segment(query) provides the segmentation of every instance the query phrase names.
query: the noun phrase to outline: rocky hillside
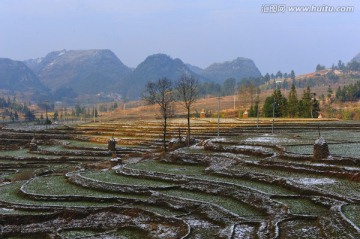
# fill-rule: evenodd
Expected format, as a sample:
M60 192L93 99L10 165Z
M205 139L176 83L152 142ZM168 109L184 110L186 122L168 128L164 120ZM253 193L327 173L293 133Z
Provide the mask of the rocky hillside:
M239 80L243 78L254 77L260 77L261 75L259 70L251 59L240 57L232 61L229 61L221 63L215 63L204 69L202 73L202 76L212 80L218 83L223 83L226 79L231 78L235 78L233 79Z
M26 61L26 63L38 76L41 82L50 88L54 91L66 87L70 88L80 94L92 94L102 92L109 92L116 91L124 87L124 80L131 72L131 70L121 62L113 52L109 50L76 50L68 51L64 50L62 51L55 51L42 58Z
M128 96L137 95L143 91L145 85L149 81L155 81L161 78L165 77L171 80L176 80L183 74L191 74L201 79L202 77L198 75L192 71L178 58L174 59L169 56L165 54L153 54L155 55L148 56L143 62L138 65L126 81L128 84Z
M162 77L166 77L172 80L176 80L184 73L193 75L202 82L211 81L222 84L226 79L231 78L240 79L248 77L257 77L262 75L252 60L244 58L238 58L230 62L218 63L213 64L204 69L188 64L184 64L180 59L171 57L165 54L155 54L148 57L134 69L131 69L122 63L118 57L110 50L63 50L52 52L41 58L28 60L24 62L35 74L40 81L47 87L50 88L56 100L61 100L73 98L84 95L91 98L95 94L103 93L108 94L113 93L124 96L130 99L138 99L140 96L147 82L157 80Z
M34 92L36 91L43 92L48 89L40 82L38 78L23 62L19 61L15 61L10 59L4 58L0 58L0 89L14 91L19 91L23 92L30 91Z

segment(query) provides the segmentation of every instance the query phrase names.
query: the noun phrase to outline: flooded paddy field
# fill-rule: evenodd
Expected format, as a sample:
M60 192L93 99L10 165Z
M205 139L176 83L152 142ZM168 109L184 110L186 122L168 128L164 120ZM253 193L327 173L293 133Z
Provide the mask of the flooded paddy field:
M18 126L2 127L0 135L0 238L360 238L360 154L358 150L360 145L360 124L330 121L278 121L273 132L268 120L259 122L222 119L218 138L216 119L192 119L192 135L195 141L189 148L179 141L186 135L186 120L172 119L168 128L168 150L165 154L162 149L162 123L156 120L118 121L47 128ZM314 142L321 136L325 140L331 155L322 159L313 156ZM108 149L108 140L117 141L115 150Z

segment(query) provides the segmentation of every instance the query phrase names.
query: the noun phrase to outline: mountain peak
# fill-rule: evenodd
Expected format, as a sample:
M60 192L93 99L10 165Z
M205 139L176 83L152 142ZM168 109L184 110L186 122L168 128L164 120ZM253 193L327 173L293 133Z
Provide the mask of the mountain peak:
M38 78L24 63L20 61L16 61L6 58L0 58L0 73L1 77L0 86L1 89L9 90L22 91L20 92L29 91L34 91L36 90L45 91L46 89L41 83Z
M123 64L111 50L105 49L91 49L89 50L63 50L50 52L43 58L25 61L26 63L39 77L39 78L44 84L53 89L58 89L64 87L70 87L76 92L90 94L102 91L106 92L119 86L118 81L128 75L131 71L128 67ZM99 89L99 82L101 82L101 89Z
M260 77L261 75L260 71L259 71L254 62L250 59L242 57L238 57L233 60L220 63L215 63L204 69L203 74L206 77L220 83L224 81L229 78L234 78L238 80L243 78L252 77Z

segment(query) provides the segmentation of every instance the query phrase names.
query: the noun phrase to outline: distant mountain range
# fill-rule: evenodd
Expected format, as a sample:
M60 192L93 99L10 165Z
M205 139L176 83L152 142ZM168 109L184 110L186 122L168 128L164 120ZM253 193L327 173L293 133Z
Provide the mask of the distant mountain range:
M125 97L132 99L137 99L143 90L146 82L155 80L164 77L174 80L178 79L183 73L192 74L202 82L211 81L222 84L227 78L234 78L238 80L249 77L259 77L261 74L254 62L250 59L240 57L232 61L221 63L215 63L204 69L188 64L186 64L177 58L174 59L167 55L163 54L156 54L149 56L134 69L132 69L123 64L119 58L110 50L63 50L52 52L41 58L27 60L23 62L13 61L9 59L3 59L0 68L1 77L0 88L17 90L21 89L26 90L35 89L50 92L55 96L55 100L62 100L62 98L74 98L80 95L87 95L117 93ZM8 66L3 65L7 62Z
M94 94L102 92L108 92L120 90L120 87L124 87L123 83L125 78L131 73L131 70L120 61L112 51L108 50L95 50L67 51L63 50L49 53L48 55L42 58L24 61L38 76L41 82L53 90L57 90L65 87L73 89L77 94Z

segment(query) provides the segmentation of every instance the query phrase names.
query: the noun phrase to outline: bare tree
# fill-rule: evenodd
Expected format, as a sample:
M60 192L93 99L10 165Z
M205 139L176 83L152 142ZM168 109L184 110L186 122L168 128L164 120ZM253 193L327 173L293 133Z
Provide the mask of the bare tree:
M176 83L176 92L177 98L184 107L186 108L187 112L187 144L189 147L190 141L190 112L192 104L198 99L199 93L199 82L197 79L190 75L185 75L184 73Z
M148 103L151 104L156 104L160 106L160 112L163 119L163 145L165 152L166 150L166 142L167 124L167 120L171 113L170 107L172 102L174 101L172 85L172 83L169 79L165 78L162 78L155 82L148 82L146 86L145 91L142 98Z

